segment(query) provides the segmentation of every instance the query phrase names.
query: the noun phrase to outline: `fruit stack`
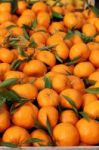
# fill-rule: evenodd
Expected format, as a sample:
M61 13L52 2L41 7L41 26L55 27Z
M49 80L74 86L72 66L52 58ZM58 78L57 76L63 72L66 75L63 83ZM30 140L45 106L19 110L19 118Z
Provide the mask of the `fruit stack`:
M44 1L37 1L33 4L28 3L24 0L19 1L15 0L10 0L12 1L1 0L0 7L0 146L19 148L23 146L28 147L53 146L96 146L99 150L99 75L99 9L87 2L87 8L81 7L83 6L82 1L68 1L69 4L62 0L57 2L53 0ZM51 1L54 4L49 5ZM81 4L79 8L78 2L79 3ZM77 3L69 3L71 2L77 2Z

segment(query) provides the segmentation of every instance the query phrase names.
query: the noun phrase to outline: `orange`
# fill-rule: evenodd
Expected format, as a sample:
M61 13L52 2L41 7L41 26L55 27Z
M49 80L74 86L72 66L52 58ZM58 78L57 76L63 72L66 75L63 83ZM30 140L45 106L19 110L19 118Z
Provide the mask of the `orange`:
M3 142L10 142L16 144L20 146L29 146L29 144L21 144L23 143L30 138L30 136L27 130L21 127L17 126L13 126L9 128L4 132L4 133L2 138Z
M44 89L38 93L37 101L40 107L49 106L56 106L54 107L58 106L59 102L59 95L52 89L46 88Z
M53 11L58 13L62 15L64 12L62 7L58 6L53 6L52 9Z
M79 35L75 34L72 38L73 45L74 44L83 43L83 41Z
M99 36L98 34L95 38L95 41L98 42L99 42Z
M99 50L92 50L89 58L90 62L96 67L98 68L99 66Z
M14 36L23 36L24 35L23 30L23 29L19 27L15 27L10 30Z
M44 3L40 1L41 2L37 2L32 6L32 10L36 13L40 12L41 11L47 11L48 10L48 6Z
M98 81L99 81L99 70L96 70L96 71L92 73L89 77L89 80Z
M5 37L8 33L9 32L5 29L1 28L0 31L0 36Z
M53 130L53 136L56 142L56 145L59 146L77 146L79 143L80 138L79 140L79 134L75 126L74 126L70 123L59 123L61 124L57 124L55 128Z
M61 59L66 60L68 58L69 54L69 49L67 45L68 44L64 44L66 43L62 41L61 43L60 41L60 43L56 45L55 50L55 54L59 56Z
M29 18L28 15L23 15L19 17L17 21L17 25L20 27L21 27L25 24L26 25L31 26L32 22L33 22L34 18L30 16Z
M99 44L95 42L90 42L87 44L89 48L91 51L95 50L99 50Z
M8 21L11 21L12 17L11 19L11 14L7 12L0 12L0 24L2 24Z
M24 98L28 98L26 99L31 100L33 101L35 98L36 100L37 94L38 94L37 89L34 85L27 83L25 84L17 84L11 87L12 91L13 90L18 94L20 94L18 95Z
M4 132L7 128L9 128L11 124L10 121L10 114L7 109L6 111L6 108L2 107L4 108L0 107L0 133Z
M45 64L50 67L52 67L56 64L56 60L55 56L52 52L44 50L45 51L40 51L37 56L36 58L41 61Z
M18 108L12 116L12 121L14 124L15 125L28 129L32 129L30 128L34 127L35 119L37 119L38 112L38 108L33 104L30 102L26 103L22 106L20 108L19 106L19 110Z
M46 39L43 33L39 32L34 32L36 33L33 33L31 37L31 41L33 40L38 44L36 45L45 44L46 43Z
M10 65L7 63L0 63L0 75L3 75L10 70Z
M90 117L95 118L93 119L99 118L99 101L98 100L94 100L96 101L90 102L90 103L85 105L84 110L84 111L88 113Z
M96 29L94 25L90 24L84 24L82 28L82 32L87 36L94 36L96 33Z
M36 129L38 130L34 130L31 134L31 137L34 138L36 138L42 140L41 142L37 142L33 143L33 146L42 146L40 145L44 146L48 146L51 142L50 136L43 130L41 129Z
M34 18L35 18L35 14L32 10L28 9L25 9L22 14L23 17L23 15L26 16L30 16Z
M0 51L2 51L2 53L0 53L0 61L2 61L4 63L11 63L14 59L14 53L8 49L4 48L0 48Z
M12 17L12 22L16 24L18 19L18 16L13 14Z
M66 64L58 64L54 66L51 71L58 73L67 74L67 72L73 73L72 72L72 71L70 67L65 65Z
M10 71L5 72L4 77L5 79L14 78L24 79L25 78L25 74L22 72L18 71L14 71L8 70Z
M60 93L60 103L62 107L67 108L72 108L73 107L64 96L66 96L72 99L72 100L75 104L75 105L77 108L78 109L81 107L82 103L82 95L78 90L70 88L68 88L64 90Z
M24 1L18 1L18 5L17 14L21 15L27 7L27 3Z
M65 31L64 25L63 22L51 22L53 23L49 26L48 30L51 34L55 34L53 33L60 31Z
M91 75L95 70L95 68L92 63L91 63L87 61L86 62L82 62L77 64L74 69L74 75L78 76L79 77L87 77Z
M53 77L52 82L52 87L56 92L60 92L69 87L70 87L70 82L66 75L62 74L57 74Z
M6 12L11 13L11 4L6 2L4 3L0 3L0 12Z
M68 123L67 122L72 124L75 125L77 123L78 119L78 118L74 111L70 110L65 110L61 112L60 117L60 122L64 123Z
M80 90L78 91L83 92L85 88L85 86L83 80L76 76L72 75L70 76L68 76L68 77L70 81L70 85L73 89Z
M23 72L28 75L31 75L39 77L43 75L47 72L47 69L44 63L39 60L32 60L27 63L25 65L23 69Z
M71 48L70 51L69 56L71 60L77 57L79 57L79 61L83 61L87 60L90 54L90 51L87 45L83 43L76 43L78 44L74 44Z
M51 36L47 39L47 45L56 45L63 41L63 39L65 35L65 33L63 32L57 32Z
M38 120L41 124L42 125L47 128L47 117L48 117L50 124L52 128L55 127L58 121L58 113L57 109L52 106L45 106L47 107L42 107L39 111L38 116Z
M64 23L67 28L73 28L74 27L79 29L80 27L81 29L82 23L82 17L77 14L70 12L69 12L65 14L64 19Z
M96 95L88 93L86 94L84 94L83 97L83 107L84 107L91 103L95 101L97 101L97 99Z
M48 27L50 23L50 17L49 13L45 12L46 11L43 11L39 12L37 16L37 20L38 24L43 26L47 28L48 28Z
M34 78L35 82L34 80L34 85L36 86L38 90L41 90L45 88L45 83L43 77L40 77L35 80Z
M80 136L81 142L85 142L83 143L94 145L99 143L99 122L96 121L92 119L89 120L91 121L87 121L87 120L83 118L81 119L77 122L76 126L79 132Z
M97 30L99 33L99 19L98 17L95 21L95 23L94 23Z

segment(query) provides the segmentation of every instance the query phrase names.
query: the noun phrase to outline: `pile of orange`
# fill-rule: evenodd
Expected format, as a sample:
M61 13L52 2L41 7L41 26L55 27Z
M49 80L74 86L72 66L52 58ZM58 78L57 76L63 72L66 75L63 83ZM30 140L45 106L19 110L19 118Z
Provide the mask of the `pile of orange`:
M75 10L75 7L71 5L67 6L55 6L51 7L42 2L37 2L30 7L25 1L18 1L18 7L15 13L11 13L11 3L0 3L0 145L15 147L16 146L93 146L99 146L99 19L96 13L89 8L85 10Z

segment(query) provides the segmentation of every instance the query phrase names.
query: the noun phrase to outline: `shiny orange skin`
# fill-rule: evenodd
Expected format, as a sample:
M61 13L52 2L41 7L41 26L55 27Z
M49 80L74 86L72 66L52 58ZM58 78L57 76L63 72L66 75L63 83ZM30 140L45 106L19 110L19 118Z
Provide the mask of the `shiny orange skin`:
M48 133L41 129L36 129L38 130L34 130L31 134L31 137L34 138L40 139L43 141L39 142L32 143L34 147L35 146L38 146L43 145L44 146L48 146L51 141L50 136L49 137Z
M96 67L98 68L99 66L99 50L95 50L91 51L91 53L89 59L92 64Z
M55 128L53 130L53 136L56 142L56 145L59 146L77 146L79 143L80 137L79 139L79 134L75 126L74 126L70 123L59 123L61 124L57 124Z
M48 31L52 34L53 34L58 31L65 31L65 28L63 22L54 22L49 26Z
M11 21L12 17L11 19L11 14L7 12L1 12L0 15L0 24L2 24L8 21Z
M40 12L41 11L47 11L48 10L48 6L44 3L40 1L40 2L35 3L32 7L32 10L36 13Z
M12 116L12 121L14 124L15 125L22 127L26 129L32 129L30 128L34 127L34 120L37 119L38 112L38 108L33 104L30 102L27 103L22 106L17 110L16 111Z
M95 101L94 101L88 104L84 107L84 111L88 113L90 117L95 118L93 119L99 118L99 101L97 100Z
M27 99L32 101L36 98L38 93L37 89L34 85L27 83L25 84L17 84L12 86L11 89L13 90L18 94L20 94L18 95L24 98L28 98Z
M26 64L23 69L23 72L28 75L33 75L39 77L43 75L47 72L47 69L44 63L39 60L32 60L27 63Z
M4 75L4 77L5 79L14 78L24 79L25 78L25 74L24 73L19 71L14 71L11 70L7 71Z
M40 107L49 106L54 106L54 107L58 106L59 102L59 96L55 91L51 89L46 88L44 89L38 93L37 101ZM49 102L48 100L49 98Z
M1 51L2 49L2 53L0 53L0 61L2 61L4 63L10 63L14 60L14 56L13 52L12 52L8 49L4 48L0 48Z
M85 142L83 143L94 145L99 143L99 122L96 121L92 119L89 120L91 121L87 121L87 120L83 118L81 119L77 122L76 126L80 135L81 142Z
M74 44L71 48L70 51L69 56L71 60L77 57L79 57L79 61L83 61L87 60L90 54L90 51L87 45L81 42L81 43Z
M89 80L99 81L99 70L96 70L96 71L92 73L89 77Z
M77 108L78 109L81 107L82 103L82 94L77 90L70 88L68 88L64 90L60 93L60 103L63 108L72 108L72 105L67 101L69 100L65 100L67 99L63 96L66 96L70 98L74 101Z
M27 3L24 1L18 1L18 5L17 14L20 14L21 15L27 7Z
M55 91L59 93L65 89L69 87L70 87L70 82L66 75L62 74L57 74L53 77L52 82L52 87Z
M83 95L83 108L89 104L93 102L98 100L95 94L94 94L87 93Z
M78 118L74 111L72 110L65 110L61 112L60 117L60 122L65 123L67 122L72 124L75 125L77 123L78 119Z
M74 71L74 75L78 76L79 77L87 77L91 75L95 70L95 68L93 64L89 62L82 62L80 63L79 63L75 66ZM83 70L83 68L84 68L84 69Z
M27 130L21 127L17 126L13 126L9 128L4 132L2 139L3 142L9 142L14 144L18 144L20 146L29 146L29 144L21 144L23 143L30 138L30 136Z
M96 29L94 25L90 24L84 24L84 26L82 28L82 32L87 36L94 36L96 33Z
M6 129L10 127L11 123L10 122L10 115L9 111L4 108L5 107L1 108L0 106L0 133L3 133Z
M56 62L56 60L55 56L52 52L48 51L44 50L46 51L40 51L37 56L36 58L41 61L45 64L49 66L50 67L51 67L55 66Z
M44 11L40 12L39 12L37 16L37 20L38 24L43 26L47 28L48 28L48 27L50 23L50 17L49 13L48 13Z
M6 2L4 3L0 3L0 12L6 12L11 13L11 4Z
M56 108L51 106L45 106L47 107L42 107L39 111L38 116L38 120L41 124L42 125L47 128L47 122L46 124L47 120L47 116L48 118L51 126L53 129L56 125L58 121L58 112Z

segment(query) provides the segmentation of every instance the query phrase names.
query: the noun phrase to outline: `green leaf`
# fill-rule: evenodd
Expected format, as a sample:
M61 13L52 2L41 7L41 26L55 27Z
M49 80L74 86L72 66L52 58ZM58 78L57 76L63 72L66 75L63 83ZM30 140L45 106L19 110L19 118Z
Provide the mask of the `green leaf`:
M0 142L0 145L3 146L13 148L18 148L19 146L10 142Z
M35 31L38 32L42 32L46 33L47 31L43 29L39 29Z
M71 76L72 74L68 71L66 71L66 76Z
M55 19L63 19L64 17L60 14L56 12L52 12L52 18Z
M16 105L15 107L13 103L10 109L10 113L13 114L22 106L29 101L27 100L22 100L22 98L17 106Z
M19 48L18 49L19 55L21 55L23 57L28 57L28 56L23 49Z
M15 13L18 7L18 1L16 0L11 0L12 12L13 13Z
M38 129L42 129L45 130L45 128L41 125L39 121L35 119L33 119L34 121L34 127Z
M74 31L70 30L69 30L68 31L64 37L64 41L66 39L71 39L74 35L75 34Z
M84 90L87 92L93 94L99 94L99 88L98 87L96 88L88 88Z
M96 15L98 18L99 16L99 10L96 6L92 6L91 9Z
M52 88L52 84L50 78L49 78L45 76L43 79L45 83L45 88Z
M56 46L57 45L52 45L48 46L45 46L41 48L38 49L40 50L50 50Z
M63 60L57 55L55 55L57 60L61 63L63 63Z
M26 26L21 27L23 28L24 36L27 40L30 40L30 37L25 27Z
M5 98L1 96L0 97L0 107L6 102L6 98Z
M15 70L19 68L19 67L23 62L23 60L16 59L18 60L14 60L11 64L11 69L15 69Z
M96 81L92 80L90 80L86 78L87 79L83 79L84 82L86 86L91 85L95 85Z
M79 61L79 57L76 57L65 64L68 66L70 66L75 64Z
M51 137L52 137L52 129L48 116L47 117L46 123L48 132Z
M17 27L17 26L13 24L14 25L10 25L5 28L8 30L9 30L15 27Z
M37 44L34 40L32 41L31 42L29 45L30 48L36 48L37 46Z
M29 26L25 24L23 24L22 28L25 28L25 30L32 30L31 26Z
M70 97L63 95L62 95L69 103L72 107L72 108L78 115L78 111L75 103Z
M90 121L90 117L89 116L86 112L82 111L84 112L79 112L80 115L88 121Z
M18 82L18 78L9 78L11 79L6 79L6 80L0 83L0 87L4 88L15 84Z
M38 23L37 24L37 19L34 19L32 26L32 28L36 29L34 28L36 28Z
M29 144L42 142L44 140L37 138L31 138L27 140L22 144Z

